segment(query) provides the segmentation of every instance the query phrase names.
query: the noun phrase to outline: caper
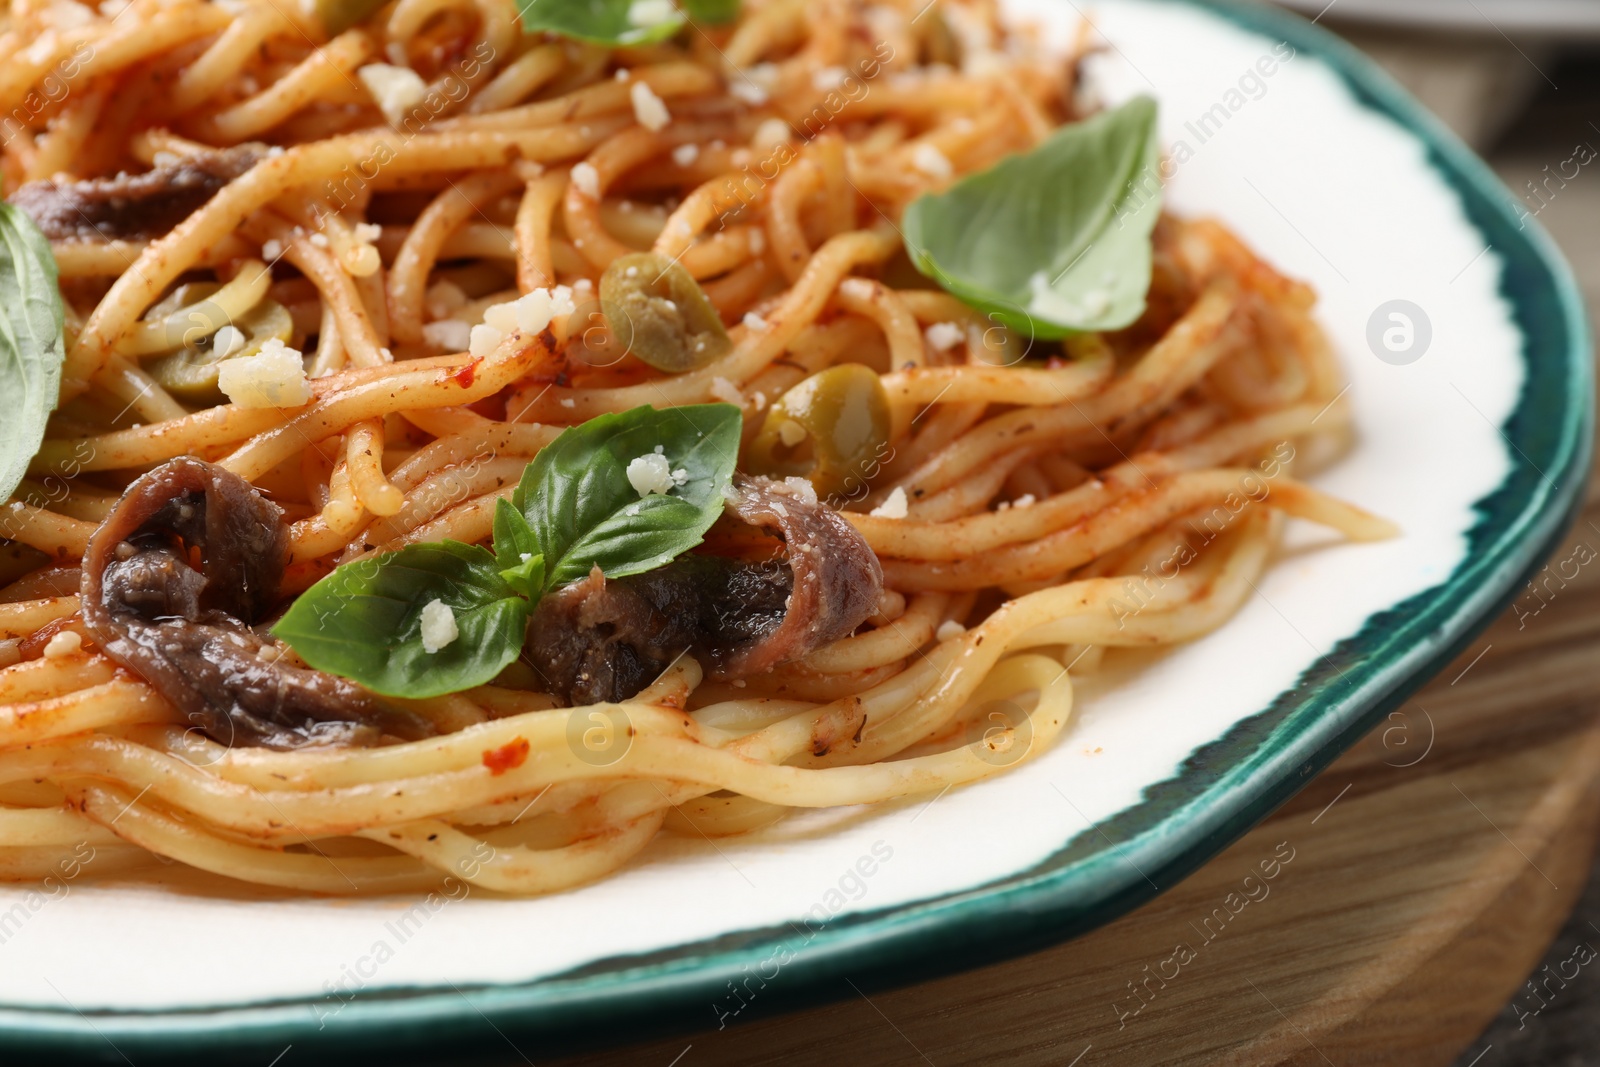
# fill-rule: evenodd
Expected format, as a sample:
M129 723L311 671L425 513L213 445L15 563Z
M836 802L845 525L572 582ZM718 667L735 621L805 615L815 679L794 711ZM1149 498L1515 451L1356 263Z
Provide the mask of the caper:
M243 334L243 344L233 344L231 351L220 354L216 351L217 337L232 338L216 326L202 334L212 324L197 322L191 337L186 338L183 347L175 353L147 362L144 367L158 383L179 398L194 403L218 403L224 399L218 387L218 366L223 360L257 354L268 340L274 338L287 343L293 334L293 319L289 311L273 300L263 300L230 325ZM206 293L186 294L204 300Z
M863 496L867 486L887 457L891 421L888 397L876 372L860 364L843 364L823 370L793 387L773 404L747 452L746 467L754 473L807 477L821 496Z
M726 353L732 344L718 313L701 287L681 264L655 253L633 253L615 259L602 274L599 290L601 307L611 332L623 348L648 365L670 373L681 373L701 367Z
M317 17L329 37L334 37L353 26L366 20L383 7L387 0L313 0L312 6Z

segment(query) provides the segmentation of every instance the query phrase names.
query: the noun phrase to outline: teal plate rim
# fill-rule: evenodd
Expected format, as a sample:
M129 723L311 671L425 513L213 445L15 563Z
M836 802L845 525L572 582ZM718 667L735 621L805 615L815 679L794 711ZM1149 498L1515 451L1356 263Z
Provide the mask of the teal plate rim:
M1526 378L1518 403L1500 429L1513 454L1511 474L1479 502L1466 556L1445 581L1375 616L1313 664L1268 707L1191 754L1177 775L1147 789L1141 802L1097 827L1119 847L1099 849L1085 830L1036 866L975 889L839 919L803 938L793 926L745 930L659 952L602 960L560 975L526 983L389 989L356 994L330 1017L324 1000L298 999L235 1007L143 1012L0 1007L0 1049L81 1061L118 1062L141 1057L209 1063L238 1059L264 1064L293 1044L296 1063L382 1054L389 1063L507 1059L516 1041L543 1057L714 1025L725 986L786 947L794 954L738 1021L949 973L1037 950L1109 922L1182 879L1268 815L1446 664L1483 629L1562 536L1581 504L1594 436L1592 340L1579 291L1563 258L1537 223L1520 230L1510 208L1515 198L1477 157L1368 59L1335 36L1285 11L1224 0L1165 0L1205 10L1314 54L1340 75L1361 104L1396 121L1426 145L1430 163L1461 197L1467 217L1505 262L1501 288L1524 340Z

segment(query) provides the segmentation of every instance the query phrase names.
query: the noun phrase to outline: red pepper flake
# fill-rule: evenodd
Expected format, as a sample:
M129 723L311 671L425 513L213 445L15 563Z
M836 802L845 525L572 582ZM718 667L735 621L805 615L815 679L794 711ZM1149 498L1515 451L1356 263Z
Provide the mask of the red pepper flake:
M526 760L530 750L530 743L524 738L519 736L512 741L498 748L483 751L482 762L495 777L522 765Z
M459 369L451 378L463 388L470 388L474 381L480 360L475 359Z

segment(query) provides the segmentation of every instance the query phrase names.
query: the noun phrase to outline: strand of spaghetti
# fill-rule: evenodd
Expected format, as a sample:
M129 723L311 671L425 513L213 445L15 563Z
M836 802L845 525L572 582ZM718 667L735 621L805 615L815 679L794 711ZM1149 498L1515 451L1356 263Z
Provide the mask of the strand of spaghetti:
M429 277L446 237L490 203L521 183L517 175L508 170L495 170L473 175L452 183L419 214L389 268L387 283L387 305L390 310L390 327L393 337L402 344L422 343L422 316Z
M1228 522L1252 501L1241 487L1241 480L1257 476L1254 471L1231 469L1179 474L1149 489L1127 495L1096 514L1072 526L1029 542L993 549L980 556L952 560L934 569L891 557L884 560L885 580L901 590L969 590L1020 580L1044 578L1086 563L1104 550L1123 543L1180 515L1208 506L1222 511ZM1269 507L1332 527L1355 541L1381 540L1397 532L1391 523L1286 477L1271 484ZM874 546L884 556L890 555L886 548ZM874 533L862 530L871 544Z
M59 808L29 809L0 808L0 839L6 842L6 849L52 845L70 846L80 843L96 846L119 843L115 835L70 809Z
M818 672L839 673L865 669L901 660L917 651L931 640L950 599L938 594L922 594L914 597L903 615L883 626L835 642L811 653L802 661L805 666Z
M913 316L895 292L877 280L851 276L844 278L839 284L833 296L834 303L843 310L866 317L879 326L889 346L891 368L902 373L925 369L926 362L922 335ZM1109 366L1102 373L1109 375Z
M408 857L330 857L309 853L292 853L237 844L152 807L124 787L98 783L78 783L65 787L73 803L89 818L112 829L121 839L203 870L255 883L329 894L378 893L426 888L438 883L440 875Z
M655 95L665 100L703 95L718 89L718 79L714 73L695 63L668 62L631 68L629 83L608 80L579 89L559 97L491 113L469 114L439 122L436 127L442 131L527 130L585 121L593 123L614 113L631 109L632 84L639 82L648 85Z
M109 85L95 84L85 91L71 98L64 104L61 112L48 126L45 134L40 140L38 152L24 176L25 180L44 180L66 171L81 154L99 119L109 92Z
M548 43L535 46L519 56L496 73L495 77L474 96L466 107L469 114L480 114L498 111L514 106L533 94L559 74L566 64L565 51L560 44Z
M615 239L605 228L601 219L600 206L608 188L631 169L681 144L696 143L730 133L726 122L700 123L677 121L658 132L641 127L624 129L594 149L584 160L593 170L595 182L592 187L569 182L563 201L563 219L567 234L592 266L602 270L613 260L635 250Z
M361 831L358 836L378 841L483 888L512 893L534 893L549 892L593 881L618 869L647 845L661 825L664 813L656 813L610 827L606 832L558 848L542 849L500 845L490 848L487 860L479 858L482 841L436 819Z
M91 46L78 72L79 77L93 78L122 71L162 52L168 52L177 46L223 29L231 17L219 7L207 4L179 4L154 12L152 18L131 20L125 26L117 26L115 20L106 27L110 30L87 42Z
M352 29L336 37L327 44L314 49L294 68L259 93L214 115L204 125L206 139L225 144L236 143L279 125L293 115L346 84L356 69L376 51L376 44L366 30Z
M1108 384L1115 369L1115 362L1109 351L1100 348L1091 358L1073 361L1052 370L1027 366L987 366L979 364L953 367L919 367L884 375L881 380L892 404L902 407L921 406L936 402L980 401L989 404L1010 404L1030 406L1046 406L1083 399L1100 391Z
M792 285L799 280L812 253L800 219L800 207L823 186L822 169L811 159L803 156L797 162L781 171L773 183L766 214L773 252L780 269Z
M518 158L548 162L580 155L620 127L622 119L597 118L585 125L510 132L425 133L403 138L391 131L352 134L287 149L282 155L269 156L218 193L166 235L148 245L136 264L118 278L88 321L68 355L64 376L64 397L76 396L101 366L114 342L175 278L194 264L203 249L235 231L248 215L290 189L337 176L341 168L373 163L387 175L399 175L500 165Z
M0 742L7 746L28 744L88 731L156 721L181 721L168 703L142 682L127 678L117 678L98 685L34 701L15 701L0 706Z
M221 465L248 480L257 477L293 456L301 448L363 420L382 416L390 412L467 404L494 394L506 385L550 359L553 340L548 332L532 339L518 332L509 335L489 358L477 359L458 370L428 368L414 371L400 364L384 377L320 396L286 423L258 434L222 461Z
M183 67L170 91L169 104L177 112L185 112L220 96L223 85L243 68L252 54L270 37L290 29L289 21L274 8L253 5L236 15L223 31L197 59Z
M16 603L0 604L0 639L24 638L31 635L50 623L72 615L79 610L79 599L76 595L55 597ZM23 536L24 530L7 527L7 531L12 539L44 551L50 551L45 545L34 543L45 539L28 540Z
M283 423L286 416L281 409L253 409L223 404L165 422L87 437L46 439L30 463L29 472L39 476L77 471L87 472L133 468L188 454L201 454L216 447L240 441Z
M6 508L4 515L4 527L7 538L62 559L80 558L87 546L89 537L99 524L79 521L14 499Z
M1235 285L1226 279L1213 284L1133 368L1096 396L1057 407L1016 411L994 417L896 482L909 494L921 495L941 489L972 469L1003 441L1009 447L1056 439L1070 440L1073 433L1095 438L1126 425L1137 425L1146 414L1166 406L1234 348L1234 337L1227 329L1236 305Z
M360 505L378 517L396 515L405 506L405 494L388 480L382 467L385 443L384 419L375 417L354 423L347 429L345 454L351 489Z
M553 216L570 179L565 169L532 177L527 180L515 219L513 232L517 256L517 281L519 291L525 294L539 288L548 288L557 281L551 257L550 235Z
M0 700L7 703L32 701L105 683L117 675L117 667L103 656L80 653L71 656L43 657L22 662L0 673Z

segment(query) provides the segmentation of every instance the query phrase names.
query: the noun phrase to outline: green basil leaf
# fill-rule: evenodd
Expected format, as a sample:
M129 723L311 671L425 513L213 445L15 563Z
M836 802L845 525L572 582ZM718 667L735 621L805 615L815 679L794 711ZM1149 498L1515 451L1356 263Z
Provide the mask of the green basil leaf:
M0 503L8 500L17 488L44 437L48 417L58 404L64 354L63 331L64 315L56 265L49 243L28 215L20 209L0 201L0 312L0 389L6 397L6 412L0 416Z
M421 699L488 683L521 653L531 604L500 578L494 555L480 547L447 541L410 545L398 551L340 566L300 596L272 631L313 667L346 677L380 694ZM459 633L457 638L431 654L425 650L421 635L422 609L436 598L452 609Z
M734 21L738 16L740 9L740 0L683 0L682 6L695 22L711 25L725 24Z
M649 571L697 545L721 512L740 444L741 410L726 403L667 408L640 407L623 413L602 415L567 430L538 454L526 470L512 501L525 516L544 559L546 589L582 578L596 565L610 578ZM684 481L664 494L639 495L626 474L632 460L654 453L659 446L671 472L684 472Z
M535 602L541 597L544 585L545 569L543 556L538 554L530 554L527 559L520 560L512 566L499 571L500 577L519 594Z
M502 570L514 568L523 562L524 555L539 554L540 546L522 512L507 499L502 498L497 501L493 525L493 540L497 567Z
M738 0L685 0L660 21L639 18L642 13L665 9L649 0L641 4L636 0L519 0L519 9L524 27L528 32L545 31L601 45L638 45L659 42L673 36L686 25L685 14L701 23L724 23L736 17L739 9Z
M1151 273L1150 234L1161 207L1155 101L1140 96L1119 107L1061 129L1030 152L1008 158L937 193L925 194L907 206L902 224L908 251L918 269L956 296L1023 335L1056 339L1074 331L1117 329L1132 323L1143 311Z

